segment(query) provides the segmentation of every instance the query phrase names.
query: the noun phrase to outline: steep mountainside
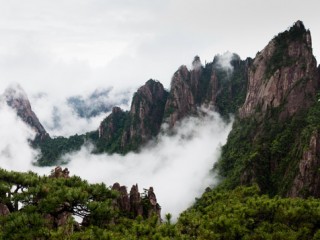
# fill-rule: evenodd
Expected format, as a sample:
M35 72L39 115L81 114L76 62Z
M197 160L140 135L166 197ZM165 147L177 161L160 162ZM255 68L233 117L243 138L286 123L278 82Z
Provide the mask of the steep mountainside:
M166 214L166 221L160 222L160 208L152 187L140 194L137 185L133 185L129 193L125 187L117 183L108 188L103 184L89 184L76 176L69 176L69 169L56 168L50 176L39 176L31 172L27 173L8 172L0 168L0 239L222 239L320 239L320 92L320 69L312 53L311 34L299 20L288 30L278 35L252 60L243 61L234 54L230 63L225 65L224 56L216 56L212 62L202 66L199 57L195 57L191 71L183 65L173 76L170 92L166 92L159 82L150 80L135 93L130 111L126 112L115 106L112 112L101 124L97 131L65 138L44 138L39 144L43 154L39 164L54 164L62 153L79 149L88 139L95 144L97 152L125 152L136 149L159 132L161 123L166 122L172 127L181 119L191 114L196 114L199 106L206 105L215 109L228 119L228 113L236 113L234 124L226 145L222 147L222 155L215 167L221 178L221 183L213 189L207 188L204 194L192 206L182 213L175 224L171 224L171 214ZM18 111L24 109L31 111L29 101L13 100L7 103ZM82 217L81 225L74 219L73 215ZM306 199L298 197L314 196ZM18 94L11 92L9 96ZM18 115L23 118L23 112Z
M212 107L226 118L230 114L235 113L239 107L243 104L246 92L247 80L247 69L252 60L248 59L243 62L238 55L232 53L232 56L228 59L231 65L226 67L221 64L221 59L225 56L216 56L212 62L202 66L200 59L197 55L192 62L192 70L189 71L186 66L182 66L174 73L171 83L171 88L165 110L165 119L169 124L170 126L174 126L177 121L191 114L197 114L197 108L203 105L208 107Z
M162 84L151 79L134 94L130 111L126 113L117 107L113 109L112 113L102 122L97 133L96 146L96 152L123 153L134 150L138 150L140 146L157 135L163 122L168 122L172 128L178 120L193 114L197 114L197 108L203 105L214 108L228 119L230 113L235 113L238 108L244 101L246 92L247 70L250 60L242 61L237 55L232 54L229 70L220 65L219 60L222 56L216 56L213 62L202 66L200 58L196 56L193 61L191 71L185 66L181 66L173 76L169 93L164 90Z
M240 117L245 118L250 116L256 112L263 114L267 113L268 108L275 108L283 105L284 107L281 113L281 117L285 118L292 115L300 110L309 107L314 101L316 92L318 85L317 70L316 61L312 53L312 45L310 32L306 30L302 22L298 21L290 30L280 34L273 39L255 58L253 64L250 69L249 76L248 92L245 103L240 110Z
M140 87L133 97L130 110L129 112L124 112L118 107L113 108L112 112L100 125L98 132L99 136L96 144L98 152L114 152L125 153L131 150L137 150L139 146L158 134L162 121L164 112L164 108L168 94L161 83L153 80L148 80L144 86Z
M243 103L245 99L247 82L247 70L252 61L251 59L241 60L238 55L230 53L226 55L216 55L212 63L207 63L203 67L199 57L195 57L190 71L186 66L181 66L175 74L173 75L170 92L166 91L160 82L153 80L147 81L144 86L140 87L133 97L131 105L130 111L124 111L118 107L114 107L111 114L102 121L97 131L90 132L82 135L75 135L68 138L63 137L49 138L45 142L40 142L35 145L40 147L42 154L37 161L41 165L54 165L64 153L79 150L86 141L92 142L95 147L94 152L99 153L103 152L124 154L130 151L137 151L140 147L158 134L162 123L167 122L171 128L180 120L188 116L197 114L197 109L201 106L213 108L221 114L225 119L229 119L230 114L234 114ZM228 66L224 66L226 61Z
M245 103L239 110L239 118L235 121L233 129L229 136L227 143L223 148L221 159L216 167L225 180L224 185L234 187L240 184L247 184L258 183L263 192L293 196L320 196L319 186L320 182L317 172L319 165L318 145L319 115L319 106L317 93L319 88L319 75L315 58L312 53L312 48L310 32L306 30L302 22L298 21L288 30L275 37L255 58L252 65L249 69L249 76L248 91Z
M27 95L24 91L20 86L21 85L12 85L6 89L2 97L3 97L7 104L15 110L16 110L18 116L33 129L36 133L36 140L38 141L42 141L48 138L49 136L45 129L44 128L41 124L35 113L33 112L29 101Z

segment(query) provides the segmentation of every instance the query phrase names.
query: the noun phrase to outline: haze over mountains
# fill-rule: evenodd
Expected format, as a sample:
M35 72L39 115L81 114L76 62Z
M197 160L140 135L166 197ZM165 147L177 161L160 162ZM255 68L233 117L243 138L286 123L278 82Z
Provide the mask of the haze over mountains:
M160 82L150 79L134 94L129 111L114 107L95 130L68 137L50 137L31 109L30 103L24 94L16 94L15 88L7 91L5 99L9 106L16 110L21 119L36 131L36 140L31 144L40 151L36 163L43 166L67 163L72 172L93 181L115 182L117 177L122 184L131 185L135 181L148 186L153 185L158 196L159 203L163 205L165 210L178 213L190 205L195 197L200 195L204 188L215 183L217 175L208 174L216 162L215 168L223 179L222 183L227 188L256 183L264 193L288 196L319 196L318 187L320 183L316 170L319 166L318 152L319 132L318 112L319 68L312 53L311 35L301 21L297 21L291 28L278 35L253 59L249 58L242 61L238 55L229 53L215 56L212 62L203 64L198 56L193 59L191 70L182 65L173 75L170 90L166 90ZM6 149L1 155L7 159L14 159L14 153L8 144ZM30 137L30 131L25 129L19 133L24 140ZM231 131L233 118L228 114L236 114L236 119ZM17 125L22 126L21 120L12 118ZM29 163L33 160L34 154L29 155ZM220 146L225 144L220 158ZM83 104L80 98L72 101ZM218 112L221 116L211 112L212 109ZM2 107L7 111L13 113L6 107ZM227 135L231 129L227 143ZM28 141L23 141L24 147ZM34 153L34 149L28 148ZM31 164L26 165L31 168Z

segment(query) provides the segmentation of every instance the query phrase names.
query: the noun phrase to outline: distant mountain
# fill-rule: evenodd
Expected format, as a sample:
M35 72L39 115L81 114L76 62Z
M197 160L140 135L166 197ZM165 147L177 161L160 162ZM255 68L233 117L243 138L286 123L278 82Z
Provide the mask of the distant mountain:
M111 112L112 108L116 105L127 104L129 100L128 98L129 94L123 96L119 99L113 99L110 95L112 88L107 89L98 89L93 92L87 96L79 96L81 95L69 97L67 100L67 104L77 113L79 117L84 118L89 118L97 116L104 113Z
M2 97L10 107L11 107L16 111L18 116L33 129L36 133L36 137L37 141L43 141L49 137L49 135L43 127L35 113L33 112L28 98L27 95L19 84L13 84L7 88L3 94Z
M37 132L36 145L41 148L42 154L37 161L39 165L55 165L63 153L79 150L86 141L91 141L95 147L94 152L123 153L137 150L149 140L157 136L164 122L171 130L182 118L199 114L198 107L205 106L214 109L229 121L229 114L236 115L233 126L218 162L214 167L220 178L220 184L213 189L207 188L204 194L180 216L176 224L171 224L171 215L167 213L165 224L160 221L160 208L152 187L140 194L135 184L128 193L126 187L117 183L107 189L104 184L89 184L76 176L70 177L67 169L56 168L49 177L40 177L30 172L25 174L0 170L1 189L0 200L0 235L7 239L13 238L44 239L54 236L59 240L67 236L76 239L82 238L133 239L319 239L320 233L320 173L320 69L312 52L311 34L299 20L291 28L277 35L252 59L241 60L236 54L219 55L203 66L198 56L194 57L191 70L182 65L173 75L170 91L166 91L161 83L151 79L134 94L129 112L114 106L111 112L95 131L80 135L52 138L48 136L32 110L26 95L20 87L9 88L4 94L7 104L16 110L18 115ZM71 100L79 109L86 109L85 100L80 98ZM72 219L73 214L84 218L81 226Z
M319 97L320 69L312 53L311 32L305 28L302 22L298 21L290 29L279 34L270 41L267 46L252 59L241 60L238 55L229 53L215 56L212 62L203 65L197 55L194 59L191 70L182 65L173 75L169 93L165 90L160 82L151 79L135 93L129 111L124 111L118 107L113 107L111 113L101 123L97 130L81 135L76 135L69 138L60 137L54 138L47 137L45 141L39 141L38 145L43 152L38 161L40 165L53 165L64 153L79 150L86 141L92 142L95 147L94 152L120 153L124 154L130 151L136 151L159 133L161 124L166 123L172 128L179 121L185 117L198 114L197 110L201 105L217 110L227 121L230 113L236 115L235 123L222 152L221 158L215 167L218 171L225 187L232 188L242 184L252 184L257 183L263 192L293 196L320 196L320 178L316 171L320 166L320 114ZM87 98L76 97L69 99L71 105L80 110L78 114L87 117L100 111L95 109L106 109L108 105L100 105L100 99L109 94L108 90L95 92ZM19 115L35 128L41 136L47 136L43 128L31 110L30 104L21 98L9 97L17 95L14 91L7 91L8 104L17 110ZM87 103L91 101L99 103L91 109Z
M133 97L130 110L129 112L125 112L117 107L113 108L112 113L107 118L102 121L98 130L98 138L96 142L97 152L116 152L125 153L131 150L137 150L141 145L157 135L159 132L163 119L164 111L168 93L160 82L153 80L148 80L144 86L140 87Z
M95 141L98 152L121 153L126 153L129 151L136 151L149 140L159 134L161 123L168 123L171 128L180 120L188 116L198 114L198 108L204 105L219 112L227 119L230 114L234 114L243 103L245 98L247 79L247 68L251 60L249 59L242 61L239 56L235 54L231 54L227 67L222 66L220 60L221 56L216 56L213 62L203 66L198 55L193 60L193 68L189 71L186 66L181 66L175 73L172 78L170 91L166 92L161 83L154 80L150 80L135 93L131 104L131 108L129 112L125 112L118 108L114 108L112 112L101 124L96 135Z
M247 68L251 61L250 59L243 61L237 54L228 54L227 63L228 66L224 66L226 56L222 55L216 55L212 63L207 63L203 66L198 56L195 57L192 64L192 69L188 70L186 66L181 66L173 76L172 79L170 92L166 91L161 83L150 79L134 94L131 105L130 111L124 111L118 107L113 107L111 113L101 123L97 130L80 135L75 135L68 138L62 136L53 138L48 137L45 142L35 141L35 146L40 147L42 153L39 157L38 162L41 165L55 165L62 155L71 151L78 151L85 142L89 141L95 145L94 153L99 153L103 152L124 154L130 151L137 151L147 142L158 135L162 123L168 123L171 128L180 120L190 115L196 115L198 108L204 105L217 111L228 120L230 114L234 114L244 101L247 87ZM68 99L69 105L82 117L89 118L104 111L108 111L110 106L109 90L98 90L86 97L76 96ZM121 100L121 104L126 100Z

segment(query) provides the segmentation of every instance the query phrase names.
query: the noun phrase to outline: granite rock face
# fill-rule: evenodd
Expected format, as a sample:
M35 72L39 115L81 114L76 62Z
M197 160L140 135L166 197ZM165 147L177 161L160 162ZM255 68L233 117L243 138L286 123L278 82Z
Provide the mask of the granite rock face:
M125 112L118 107L114 107L111 114L107 118L103 120L99 127L99 135L98 146L103 152L105 148L110 152L118 152L125 153L131 150L137 150L141 145L145 143L153 137L157 135L160 130L164 112L164 109L168 93L160 82L153 80L149 80L134 94L130 110L129 112ZM115 146L114 149L111 145Z
M119 193L118 199L117 197L115 206L122 212L129 216L134 218L138 216L141 216L145 218L149 218L155 215L158 217L159 221L161 221L161 208L157 201L157 199L152 186L143 195L139 192L138 184L132 186L129 195L125 186L121 186L119 183L115 183L111 188Z
M247 94L245 102L239 111L239 117L244 118L248 117L258 112L263 115L270 109L282 106L285 107L281 114L281 120L291 116L302 109L308 108L314 101L314 97L319 84L318 79L317 63L312 51L312 45L310 32L306 30L302 22L298 21L290 30L280 34L271 41L261 52L257 54L249 71L249 78Z
M320 149L319 144L320 138L317 130L312 133L307 147L303 147L301 136L294 133L289 127L299 118L306 123L309 122L301 116L307 112L318 100L318 94L320 83L319 67L313 54L311 36L310 32L306 29L301 21L297 21L290 29L278 35L260 52L256 56L248 69L248 88L245 102L239 110L239 122L254 122L254 130L250 130L246 140L257 148L247 158L251 158L249 162L240 175L240 184L250 184L257 182L262 189L270 192L280 190L284 195L293 197L302 196L320 196L320 178L318 174L320 163ZM284 137L289 128L291 132L291 144L285 152L281 149L274 151L281 140L280 136ZM274 131L277 135L273 140L268 131ZM291 165L284 168L284 161ZM291 163L287 160L290 152ZM300 132L304 127L298 125ZM296 148L294 157L292 148ZM297 173L295 167L297 163ZM276 126L280 129L275 130Z
M198 108L204 106L204 107L213 109L223 115L233 114L237 111L239 106L243 104L246 90L247 79L248 59L243 61L238 55L231 53L227 53L223 55L218 55L214 57L213 62L207 63L203 66L199 57L195 57L192 63L192 67L190 70L184 65L179 68L174 74L172 78L170 91L165 110L165 117L164 121L168 123L171 128L180 120L187 116L196 115Z
M146 142L159 133L161 127L164 111L165 106L167 99L168 93L160 82L153 80L148 80L144 86L140 87L133 97L129 114L130 121L130 125L128 129L123 133L121 143L123 147L129 143L137 144Z

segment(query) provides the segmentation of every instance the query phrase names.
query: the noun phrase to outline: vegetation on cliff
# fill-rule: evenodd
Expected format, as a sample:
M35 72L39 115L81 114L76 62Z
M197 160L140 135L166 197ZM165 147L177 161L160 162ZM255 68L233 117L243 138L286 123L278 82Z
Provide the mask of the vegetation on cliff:
M116 153L125 154L131 151L138 151L141 146L154 137L156 137L160 131L161 124L167 121L170 116L179 115L173 118L171 127L175 125L176 121L180 120L184 117L197 113L197 108L203 105L212 107L226 119L229 119L230 114L235 114L237 110L243 103L245 99L247 86L247 69L251 62L251 58L244 61L236 54L233 54L230 58L230 67L226 68L220 64L220 60L221 56L217 55L212 62L202 66L199 57L196 57L197 63L197 68L189 71L186 67L181 67L177 72L184 70L183 76L177 77L174 75L170 92L166 91L160 82L151 79L146 82L144 86L140 87L134 95L132 101L130 111L124 111L118 107L114 107L111 114L102 121L97 131L89 132L85 134L68 137L49 137L42 139L37 139L33 142L33 146L38 147L41 151L36 163L41 166L52 166L58 163L63 164L61 158L64 154L79 150L87 141L94 145L93 153ZM185 108L181 107L187 99L192 99L189 107ZM181 98L181 92L186 93Z
M167 214L163 222L159 221L159 205L150 203L154 200L153 189L145 192L142 196L134 191L129 194L137 198L139 203L133 212L128 206L128 193L117 185L113 190L102 184L90 184L77 177L65 177L61 176L41 177L33 173L18 173L0 170L0 238L5 239L145 239L320 239L320 200L312 197L320 197L320 178L319 174L320 158L320 128L319 69L312 54L310 33L305 28L299 20L293 27L275 37L265 49L252 60L241 61L237 56L230 63L233 70L232 74L218 64L218 58L202 67L199 56L195 58L192 71L183 66L174 74L172 88L169 94L156 82L151 80L135 94L130 112L125 112L118 108L114 108L112 114L101 123L99 130L88 134L69 138L44 139L39 144L43 154L39 161L42 165L53 164L64 153L79 149L88 139L96 145L96 152L125 152L138 149L141 144L157 134L163 121L168 117L173 124L183 117L194 113L195 109L202 104L212 104L226 119L229 113L236 113L241 106L226 145L222 147L222 155L215 167L222 180L219 186L212 190L208 188L201 198L181 215L175 224L171 224L171 215ZM77 223L74 216L83 218L81 223Z
M312 54L310 33L304 27L302 22L298 21L293 27L275 37L262 52L257 55L249 72L249 83L246 101L240 109L240 113L234 124L226 145L222 147L222 155L215 167L224 180L223 185L228 188L233 188L239 185L257 183L263 192L273 195L279 194L285 196L299 196L303 197L312 196L320 197L320 192L317 188L319 180L315 169L319 167L318 158L318 135L320 118L318 114L320 109L317 94L319 83L319 77L315 60ZM311 141L313 135L315 140Z

